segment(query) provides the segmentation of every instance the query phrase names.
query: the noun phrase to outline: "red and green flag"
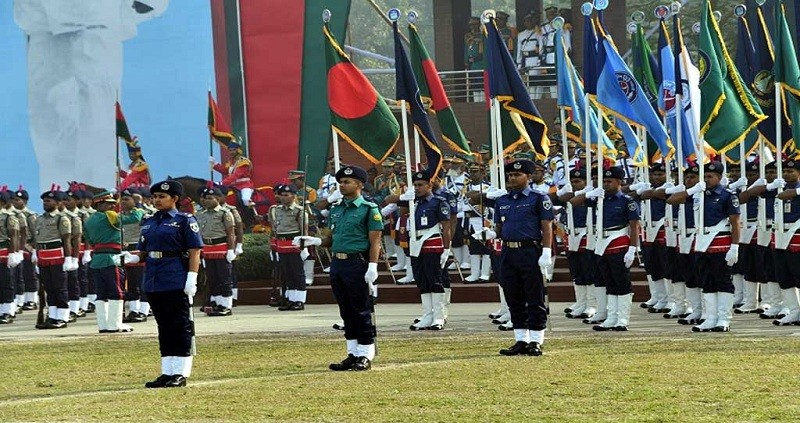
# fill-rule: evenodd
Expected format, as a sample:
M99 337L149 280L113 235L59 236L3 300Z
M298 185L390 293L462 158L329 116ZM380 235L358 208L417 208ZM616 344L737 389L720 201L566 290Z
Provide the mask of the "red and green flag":
M453 151L462 154L471 154L470 142L462 131L446 93L434 62L430 56L414 25L410 23L409 27L410 41L410 61L420 92L421 99L429 106L429 110L436 115L444 140Z
M360 153L374 164L380 163L391 154L399 138L400 126L383 98L378 93L363 73L353 64L348 56L342 49L326 24L323 28L326 46L328 104L330 109L332 126L336 133Z
M211 137L224 147L227 148L229 143L235 141L235 138L231 130L229 125L222 115L217 104L210 91L208 93L208 126Z
M122 111L120 103L116 101L115 105L116 111L116 137L121 138L129 145L134 142L129 130L126 120Z

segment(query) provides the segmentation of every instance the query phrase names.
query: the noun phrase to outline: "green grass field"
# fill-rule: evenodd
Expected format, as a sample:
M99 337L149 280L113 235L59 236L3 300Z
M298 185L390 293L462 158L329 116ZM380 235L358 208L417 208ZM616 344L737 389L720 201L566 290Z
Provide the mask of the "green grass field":
M793 337L769 338L742 338L725 335L669 337L659 335L563 336L548 340L542 357L499 357L496 350L511 343L505 333L409 334L397 332L380 338L379 356L372 371L337 373L327 371L327 363L343 358L344 342L337 334L269 335L220 335L200 337L194 372L188 388L146 390L142 384L158 375L160 369L156 341L150 337L94 337L2 342L0 350L4 362L0 394L0 420L5 421L356 421L440 422L459 421L492 422L529 421L796 421L800 415L798 377L800 340Z

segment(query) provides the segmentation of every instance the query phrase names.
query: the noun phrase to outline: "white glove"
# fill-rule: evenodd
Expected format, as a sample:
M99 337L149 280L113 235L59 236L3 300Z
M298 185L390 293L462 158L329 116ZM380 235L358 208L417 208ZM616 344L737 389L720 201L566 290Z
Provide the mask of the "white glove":
M732 244L730 247L729 251L726 253L725 258L726 262L728 266L733 266L738 260L738 251L739 245L737 244Z
M34 273L37 275L39 275L40 271L38 265L34 265Z
M377 263L370 262L369 264L368 262L368 268L366 273L365 274L364 278L366 283L371 285L372 284L377 280L378 276Z
M445 249L441 255L440 260L440 268L444 268L446 264L450 254L450 249Z
M320 214L324 217L328 217L329 215L329 210L325 209L321 210L320 209Z
M335 203L342 199L343 195L339 189L337 187L337 189L328 195L327 202L331 204Z
M190 306L193 302L193 298L197 292L197 282L198 272L188 272L183 292L188 296Z
M115 267L121 267L122 265L122 258L124 257L124 253L120 254L115 254L111 256L112 261Z
M573 191L572 185L568 183L564 185L564 186L557 190L556 195L558 196L562 196L569 193L572 193Z
M38 258L36 249L32 249L31 252L31 260L32 264L36 265L38 262Z
M243 247L243 243L236 243L235 248L235 252L237 256L243 254L244 252Z
M704 181L700 181L692 187L687 189L686 191L687 195L692 196L698 193L705 191L706 187L706 185Z
M65 257L64 262L62 265L62 269L64 272L68 272L73 270L72 267L71 262L72 264L71 257Z
M391 203L381 209L381 215L384 217L388 217L398 209L398 207L396 203Z
M738 189L747 185L747 179L744 177L740 177L739 179L732 183L728 184L728 188L731 190L738 190Z
M321 238L314 237L305 235L307 236L297 236L293 238L292 245L299 247L301 246L301 240L303 240L303 247L314 246L319 246L322 242Z
M552 252L551 248L546 247L542 249L542 252L538 261L538 264L542 273L546 278L550 273L550 268L552 265Z
M483 229L473 234L472 235L473 238L477 240L484 240L484 236L485 236L485 240L491 240L496 238L497 236L496 232L489 228L483 228Z
M779 189L783 189L786 185L786 181L782 178L777 178L772 182L766 185L766 190L771 191Z
M764 178L758 178L752 183L748 189L750 189L761 186L765 186L766 188L766 182Z
M729 179L726 177L728 176L723 176L720 181L720 185L721 185L724 187L729 187Z
M603 195L604 190L601 188L596 188L588 192L586 192L585 197L588 199L593 200L598 198Z
M586 186L582 189L574 192L574 195L577 196L584 195L584 197L586 193L593 190L594 188L590 181L588 182Z
M236 255L235 250L231 249L227 250L225 258L230 264L236 257Z
M633 263L635 257L636 247L633 246L629 246L628 249L623 258L625 266L629 269Z
M14 266L21 264L24 260L24 258L23 251L18 251L15 253L10 254L10 256L14 256L15 257L16 265Z
M503 196L507 194L507 191L504 189L500 189L495 187L491 187L486 191L486 195L487 199L494 200Z
M686 188L684 184L679 184L672 187L665 189L665 193L669 195L678 193L686 191Z
M300 252L300 256L301 260L305 261L310 255L308 248L303 248Z
M667 182L660 186L658 189L662 189L666 191L668 189L673 188L676 186L671 182Z
M404 193L399 196L399 200L402 201L413 201L415 198L415 193L413 188L408 188Z
M124 258L124 264L135 264L140 262L140 259L139 255L134 255L127 251L126 251L121 254Z
M82 259L81 261L83 265L87 265L91 262L92 258L92 254L90 250L85 250L83 254Z
M650 183L646 182L641 182L641 183L630 185L630 189L634 191L639 195L641 196L643 192L651 189L652 188Z
M20 262L19 260L18 262L17 254L15 253L9 253L7 259L7 267L10 268L15 268Z

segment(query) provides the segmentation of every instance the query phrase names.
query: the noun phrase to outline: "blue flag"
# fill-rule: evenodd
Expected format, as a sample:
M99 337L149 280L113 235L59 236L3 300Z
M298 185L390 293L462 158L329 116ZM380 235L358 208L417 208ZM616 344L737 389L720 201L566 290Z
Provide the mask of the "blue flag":
M624 120L630 124L643 126L652 137L664 157L669 159L674 151L668 135L658 116L651 106L643 90L613 45L606 36L602 36L598 45L598 60L600 71L597 84L597 100L601 107L608 111L616 117Z
M419 87L405 50L400 40L397 23L393 22L395 54L396 80L396 100L406 100L410 110L413 123L420 136L421 144L424 150L427 162L427 168L434 178L438 176L441 168L443 158L441 149L429 123L427 115L421 99Z
M485 53L488 78L489 94L491 98L496 98L504 109L508 112L515 127L524 142L528 144L534 152L539 160L543 160L549 156L549 141L547 137L547 127L539 112L533 103L506 45L492 20L486 26L487 32ZM514 144L505 148L506 152L513 150L518 145Z
M583 79L585 92L589 94L597 94L597 78L598 74L597 59L597 46L598 42L591 16L584 16L583 63Z

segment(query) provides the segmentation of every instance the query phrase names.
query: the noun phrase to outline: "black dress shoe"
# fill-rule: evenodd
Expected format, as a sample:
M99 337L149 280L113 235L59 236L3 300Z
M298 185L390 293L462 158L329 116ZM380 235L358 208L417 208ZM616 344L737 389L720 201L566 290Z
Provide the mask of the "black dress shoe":
M510 347L505 349L501 349L499 352L500 355L509 356L514 356L522 354L528 354L528 343L523 341L518 341Z
M153 381L148 382L144 383L146 388L163 388L167 382L167 381L171 380L172 376L164 374L163 374Z
M187 385L187 380L184 376L180 375L174 375L170 377L170 379L165 382L164 387L167 388L183 387Z
M32 302L28 301L30 302L26 302L22 305L21 309L27 311L33 310L37 310L37 308L36 303Z
M13 323L13 320L9 314L3 314L1 315L0 316L0 324L8 324Z
M564 313L567 314L571 313L572 312L572 308L568 307L564 309Z
M278 306L278 310L281 311L286 311L290 310L291 306L294 303L292 302L286 302Z
M699 320L697 319L690 319L682 318L678 320L677 323L683 325L694 325L699 324Z
M334 323L332 326L332 328L336 330L343 331L345 330L345 326L343 325L337 324L339 323Z
M21 306L15 306L17 305L13 306L17 308L15 308L15 314L14 316L15 318L17 314L18 315L22 314L24 310L23 310Z
M44 329L57 329L66 328L67 326L67 322L60 320L53 319L49 319L45 322L44 327Z
M371 367L371 361L366 357L356 357L356 361L353 365L352 370L357 371L365 371L370 369Z
M729 326L716 326L710 329L713 332L729 332Z
M498 328L498 330L503 331L512 331L513 329L513 327L509 327L505 325L499 325Z
M627 326L615 326L610 329L613 331L628 331L628 330Z
M439 324L433 324L427 328L427 330L438 331L443 330L444 328L444 326Z
M329 364L329 369L333 371L347 371L352 370L355 363L357 359L354 355L348 354L347 358L345 358L342 362L338 363L333 363Z
M612 327L607 327L600 325L596 325L591 328L595 331L607 331L612 330Z
M430 327L419 327L414 325L410 325L409 328L412 331L417 331L426 330Z
M86 311L80 308L76 314L77 317L80 318L86 317Z
M72 312L69 313L68 323L74 323L77 321L77 317L76 313Z
M535 356L541 356L543 353L541 346L538 342L530 342L527 347L526 351L528 355Z
M492 322L493 324L500 325L504 324L508 321L502 320L501 321L498 317L497 319L493 319Z
M86 310L87 313L94 313L96 308L95 304L93 303L89 303Z
M641 303L640 303L639 307L645 309L650 309L648 308L652 307L645 302Z
M132 323L134 318L138 315L138 313L134 311L131 311L127 314L129 315L124 316L122 322L125 323Z
M488 313L488 318L493 320L498 318L503 314L498 314L490 313L489 315Z
M214 317L223 316L230 316L232 313L231 309L223 306L216 306L209 314L208 312L208 316L216 316Z
M136 312L135 314L137 315L133 316L132 317L130 323L135 323L146 322L147 320L147 315L143 313Z
M595 325L598 324L603 323L605 319L599 319L595 320L594 318L587 318L582 321L585 324Z
M291 303L288 309L290 311L297 311L304 310L304 303L300 302L295 302Z

